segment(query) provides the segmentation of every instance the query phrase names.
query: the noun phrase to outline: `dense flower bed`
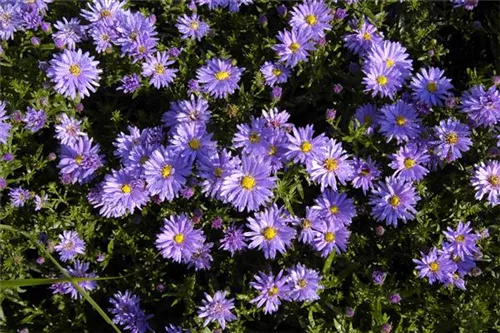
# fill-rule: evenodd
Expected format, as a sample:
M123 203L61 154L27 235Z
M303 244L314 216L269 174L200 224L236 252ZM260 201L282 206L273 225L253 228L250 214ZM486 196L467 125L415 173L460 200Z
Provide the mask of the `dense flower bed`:
M5 332L259 332L410 332L490 332L500 329L499 279L500 163L500 5L494 1L458 0L439 2L409 1L337 1L309 0L297 2L239 0L147 1L99 0L90 1L0 0L0 51L1 69L0 124L0 213L2 241L2 286L0 318Z

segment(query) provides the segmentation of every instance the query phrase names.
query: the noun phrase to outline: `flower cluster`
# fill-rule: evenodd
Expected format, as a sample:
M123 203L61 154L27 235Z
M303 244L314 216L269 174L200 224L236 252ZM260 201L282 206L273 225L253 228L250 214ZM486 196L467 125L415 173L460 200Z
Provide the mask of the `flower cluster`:
M113 314L113 322L116 324L121 325L128 331L136 333L144 333L152 330L147 322L153 315L146 315L140 307L140 301L139 297L133 294L128 290L123 293L119 291L110 299L110 302L113 307L108 310Z

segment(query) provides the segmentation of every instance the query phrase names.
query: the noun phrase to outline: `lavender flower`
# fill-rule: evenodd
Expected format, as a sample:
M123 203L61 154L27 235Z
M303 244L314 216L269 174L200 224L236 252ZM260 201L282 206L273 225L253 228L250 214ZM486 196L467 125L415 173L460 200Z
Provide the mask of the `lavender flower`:
M261 66L260 71L264 77L266 85L273 87L275 85L279 83L286 83L290 75L290 69L286 67L283 64L267 61Z
M259 294L255 298L250 301L250 303L257 303L257 307L260 308L264 306L264 313L268 314L276 312L281 304L281 300L285 300L288 296L285 292L285 285L287 281L287 277L282 276L284 272L282 270L275 276L271 273L267 274L263 272L259 272L254 276L254 280L250 284Z
M176 26L179 31L182 34L181 39L187 39L189 38L193 40L197 39L198 41L208 33L210 28L208 24L200 20L200 19L196 13L194 13L190 16L185 14L177 18L177 22Z
M180 158L181 156L189 161L193 161L198 157L205 155L210 155L212 151L214 151L216 147L216 143L211 140L212 134L206 132L206 128L204 124L190 122L192 123L182 123L177 126L171 141L171 147Z
M334 250L338 253L347 251L346 249L350 234L350 231L342 224L328 220L314 225L314 229L316 232L312 244L315 249L320 252L322 257L326 257Z
M290 299L296 301L313 301L319 299L317 292L322 288L319 284L321 278L318 271L310 269L305 266L301 264L298 264L292 268L288 269L288 278L286 286L286 291Z
M266 153L269 148L269 141L273 134L272 130L267 126L267 121L263 118L260 117L251 119L250 125L242 124L237 125L237 131L233 139L233 144L235 148L243 148L243 153L254 155L261 155Z
M364 68L362 72L366 75L363 79L363 83L365 86L365 92L371 92L371 97L376 97L378 94L382 97L388 97L393 99L395 94L402 86L402 78L399 71L392 67L388 67L382 63L373 64Z
M26 123L25 128L29 130L33 133L37 132L39 130L44 126L47 119L46 113L42 110L37 110L33 108L29 107L27 107L28 112L27 110L26 116L22 120Z
M85 254L85 243L79 236L77 232L73 231L63 231L63 234L58 236L60 241L54 248L59 254L61 260L64 261L73 260L76 255L81 254Z
M167 127L175 128L178 124L187 123L195 123L201 125L207 125L211 117L209 109L208 101L200 97L196 97L195 95L191 95L189 100L183 100L172 102L170 104L170 110L164 113L162 117L162 123Z
M21 187L15 187L17 188L12 188L9 193L9 196L11 200L11 206L14 207L23 207L26 201L30 199L31 195L29 191L24 189Z
M470 136L470 128L456 120L450 119L440 121L439 125L434 127L435 136L437 140L432 142L434 149L434 153L442 159L449 161L454 161L457 159L462 157L462 153L468 151L472 143Z
M86 136L79 136L73 144L65 145L61 146L60 160L58 167L62 175L68 175L70 178L70 182L74 184L77 182L83 184L89 181L93 176L96 170L103 165L103 159L100 153L100 148L99 144L93 145L91 137L90 139Z
M453 274L458 266L450 260L449 255L445 253L439 253L437 249L433 248L426 256L421 252L422 259L413 259L413 263L417 264L418 276L421 278L428 277L430 284L434 284L437 280L442 283L447 283L453 279Z
M312 161L314 157L321 156L325 149L328 142L323 133L313 139L314 130L312 125L308 125L297 129L295 126L292 130L293 135L288 134L289 143L287 147L288 151L285 156L288 160L292 160L297 163L305 163L306 165Z
M92 272L87 272L89 268L89 263L85 263L75 260L73 267L67 267L66 269L68 273L71 277L80 278L95 278L96 274ZM82 296L74 286L69 282L62 282L51 285L54 293L66 294L70 294L71 298L76 299L80 299ZM93 280L85 280L78 283L79 287L86 291L90 291L94 290L97 286L97 281Z
M450 79L444 77L444 71L438 68L430 67L428 69L422 68L420 72L416 74L411 83L411 86L413 91L412 95L415 100L422 102L430 106L442 106L445 99L450 96L449 90L453 88L453 86Z
M483 127L490 127L496 124L500 119L500 93L496 87L492 86L487 90L481 85L476 85L466 92L465 92L461 99L460 111L466 114L476 127L482 126Z
M168 67L170 65L174 63L174 61L169 59L166 51L161 52L157 52L155 56L149 56L146 61L142 65L142 76L147 77L151 77L150 82L155 88L159 89L163 87L168 87L172 83L176 76L177 69L172 69Z
M6 110L5 110L7 103L4 101L0 101L0 143L5 144L7 143L7 139L8 139L10 135L10 131L12 127L9 123L5 122L10 118L6 114Z
M354 203L352 199L348 198L347 194L343 193L338 193L334 191L328 189L323 191L319 197L315 199L315 206L313 206L313 209L318 210L323 218L331 221L338 224L345 225L350 225L353 219L356 215L356 211Z
M415 138L419 135L421 130L420 125L420 121L413 106L400 100L394 104L386 105L381 109L382 113L381 117L379 119L381 132L386 138L389 143L394 137L398 144L404 141L408 141L411 139Z
M198 318L205 318L203 326L207 326L209 323L217 321L223 330L224 328L225 330L226 322L230 322L238 318L230 311L234 308L234 299L226 299L227 291L217 291L213 297L206 293L205 294L205 298L202 302L202 306L198 306Z
M324 222L323 218L319 210L310 207L306 207L306 214L304 218L297 221L301 228L301 230L298 238L302 243L307 244L312 244L313 240L316 235L315 226Z
M331 10L322 0L305 0L304 2L295 6L294 7L291 12L292 16L290 20L290 24L294 29L305 32L305 33L310 35L315 40L325 37L325 31L331 30L330 21L334 18L331 14Z
M280 61L286 63L287 66L293 68L301 61L306 61L309 55L309 51L315 50L314 43L310 41L312 36L303 30L292 30L291 32L284 30L283 32L279 32L276 38L278 39L279 43L272 47L272 48L280 58Z
M73 145L77 142L79 137L85 136L85 133L80 130L81 122L72 117L69 117L64 113L58 117L58 122L59 124L55 126L55 130L56 134L55 137L59 140L62 145Z
M376 64L383 64L388 68L392 68L399 72L399 74L403 82L411 73L412 69L412 60L408 59L409 56L404 47L398 42L385 41L378 43L374 43L367 54L364 66L367 67Z
M235 253L246 249L247 245L245 241L244 230L243 232L243 227L232 224L229 228L224 231L224 236L221 240L221 245L219 248L230 252L232 258Z
M354 158L353 165L353 175L352 184L354 188L362 188L364 195L370 189L374 188L373 181L378 179L381 173L376 162L371 160L371 157L369 157L365 160L358 158Z
M238 90L238 84L244 69L232 65L230 61L216 58L208 60L206 65L197 70L197 80L201 85L201 91L207 93L216 98L224 98L234 93L237 88Z
M491 160L484 163L483 161L475 166L474 174L472 178L471 182L474 187L476 191L475 198L478 200L482 200L486 195L488 202L491 206L495 206L500 204L500 162Z
M215 152L215 151L200 156L197 163L199 177L203 179L201 184L202 188L202 192L211 197L221 199L220 191L224 179L229 175L231 171L239 167L239 160L235 158L232 158L231 153L224 149Z
M54 28L58 30L53 34L54 41L59 42L61 46L66 47L70 50L74 50L76 48L76 44L82 41L85 36L85 27L80 25L80 19L72 18L68 21L64 16L63 21L58 21L54 24Z
M443 232L447 240L447 241L443 246L444 250L449 253L453 256L457 256L463 260L464 260L466 256L471 256L480 252L479 248L477 247L476 242L479 238L478 234L472 233L472 228L470 228L470 222L464 223L460 222L455 230L448 227L447 231Z
M430 171L423 166L429 161L429 155L424 151L420 149L414 144L408 144L407 146L401 147L396 154L392 154L390 157L392 161L389 165L394 171L395 169L394 175L404 180L415 181L421 180Z
M126 330L135 333L145 333L152 330L146 320L151 319L152 315L146 315L140 307L140 298L127 290L125 293L119 292L114 294L112 298L109 300L113 307L108 310L114 315L113 323L123 325Z
M383 35L381 32L378 32L376 27L368 22L363 20L359 26L360 27L353 28L353 33L344 36L345 45L349 50L355 54L364 55L373 45L378 44L382 41ZM358 25L358 22L352 21L351 20L350 25Z
M364 104L357 108L354 116L361 126L366 126L366 134L369 135L374 134L375 130L379 125L379 117L376 106L372 104ZM356 122L355 127L358 127L358 124Z
M117 90L121 90L125 93L133 93L138 89L141 87L140 79L139 75L135 74L127 75L125 75L121 80L121 84L117 89Z

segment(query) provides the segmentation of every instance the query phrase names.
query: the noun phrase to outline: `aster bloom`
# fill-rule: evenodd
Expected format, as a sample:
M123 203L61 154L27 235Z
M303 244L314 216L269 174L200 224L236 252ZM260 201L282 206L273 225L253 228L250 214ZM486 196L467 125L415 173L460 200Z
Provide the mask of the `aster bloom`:
M450 0L454 5L455 8L459 8L462 7L467 10L470 11L472 10L478 5L479 1L480 0Z
M346 181L351 179L353 171L352 166L352 161L348 160L349 156L345 150L343 149L341 144L334 139L330 139L322 152L313 157L307 165L307 170L312 180L320 184L323 191L329 185L333 190L337 190L337 181L343 185L346 185Z
M412 61L405 49L399 42L384 41L379 43L374 43L366 55L365 66L369 66L375 64L382 64L389 68L393 68L400 73L403 82L411 73L412 69Z
M193 268L197 271L202 270L206 270L210 269L211 263L213 261L213 257L211 256L210 251L214 243L208 243L204 242L203 244L197 246L197 248L194 252L191 258L188 262L188 268Z
M133 93L141 87L140 79L139 75L135 74L127 75L125 75L121 80L121 84L117 89L117 90L121 90L125 93Z
M267 201L273 197L273 190L276 185L276 177L270 175L271 171L270 165L267 161L260 158L256 158L251 156L243 156L241 165L230 171L229 175L224 179L221 188L221 195L225 202L230 203L241 212L242 210L252 211L256 210Z
M91 22L99 22L101 21L109 23L115 20L117 15L124 12L123 8L126 3L125 1L115 0L94 0L90 3L88 3L88 9L82 9L81 14L84 18Z
M178 155L183 157L190 161L194 160L201 155L212 154L210 153L216 149L216 142L211 140L212 135L206 131L205 125L197 123L181 123L176 128L171 141L171 147Z
M50 62L50 66L47 71L47 75L55 84L54 89L59 93L65 96L74 99L78 94L82 99L86 96L90 96L90 92L95 92L99 84L100 74L102 70L97 68L99 61L94 61L94 57L90 56L88 52L83 53L79 48L77 51L64 50L63 52L54 56Z
M63 234L58 236L59 238L59 244L54 247L54 248L59 254L61 260L64 261L72 260L76 255L81 254L85 254L85 243L79 236L77 232L73 231L63 231Z
M117 37L115 43L121 46L122 55L129 55L133 57L133 63L145 59L155 51L158 38L156 37L157 33L155 29L155 20L152 16L146 17L140 12L132 12L127 11L122 13L118 12L116 16L117 22L116 27Z
M370 92L373 98L379 95L382 97L388 97L393 100L395 94L402 86L402 78L398 70L393 67L388 67L382 63L378 63L363 67L363 72L365 75L362 82L365 86L365 92Z
M109 300L113 308L108 309L113 315L113 322L116 324L123 325L125 329L135 333L144 333L151 330L147 321L153 315L146 315L140 307L140 298L127 290L124 293L120 292L114 294L112 298Z
M184 123L195 123L205 125L207 125L211 116L208 101L201 97L197 97L193 94L191 95L189 100L182 100L170 103L170 110L164 113L162 117L162 123L167 127L175 127L179 124Z
M54 27L57 31L52 35L54 40L59 42L63 47L67 47L67 49L72 50L76 49L76 44L82 41L85 36L85 28L80 25L80 20L72 17L69 21L64 17L61 21L57 21L54 25Z
M242 148L243 153L249 154L262 155L268 151L269 141L272 135L272 130L268 127L265 119L260 117L255 119L252 116L250 124L237 124L237 130L233 139L233 144L235 148Z
M306 127L294 128L292 130L292 134L288 134L289 144L287 147L288 151L285 156L288 160L292 160L297 163L305 163L306 165L312 161L314 157L319 156L325 151L328 141L324 134L321 134L314 138L313 137L314 132L313 125L307 125Z
M463 124L456 120L450 119L440 121L439 125L434 127L435 136L437 140L432 142L434 147L433 152L443 160L452 161L462 157L462 153L468 151L472 143L470 136L470 130L468 126Z
M290 69L282 64L268 61L267 61L261 66L260 71L263 75L265 80L265 84L271 87L277 84L287 82L290 75Z
M363 20L358 27L353 28L353 33L345 35L343 39L348 50L355 54L364 55L373 45L378 44L382 42L383 34L377 30L377 28L373 25L364 20ZM359 22L351 21L349 25L358 25Z
M352 186L355 188L362 188L364 194L366 195L366 192L374 187L373 181L378 179L381 173L376 162L371 160L371 157L369 157L365 160L356 157L353 161L353 173Z
M175 262L189 262L198 249L200 244L204 242L205 238L203 231L193 228L193 224L185 214L171 216L165 220L164 226L162 227L160 232L157 236L155 243L156 247L164 258L171 259Z
M287 152L288 138L284 130L278 129L272 129L273 134L269 138L269 144L267 148L267 152L262 156L269 161L271 168L273 174L274 174L283 168L286 159L284 158Z
M18 5L14 2L2 2L2 6L0 6L0 39L5 40L14 39L14 32L20 29L20 25L22 18Z
M404 180L415 181L422 180L429 171L423 166L429 161L429 157L424 150L420 149L415 144L409 144L403 147L400 147L397 153L390 156L392 161L389 165L394 171L395 169L394 175Z
M314 229L316 232L314 238L312 242L314 249L320 252L322 257L326 257L334 250L338 253L347 251L346 249L350 234L350 231L342 224L336 223L330 220L327 220L320 223L315 224Z
M243 233L251 241L248 246L250 249L257 248L263 251L266 259L275 259L277 251L283 254L286 252L286 248L290 246L292 241L296 234L295 230L287 225L282 217L279 213L279 209L275 206L273 206L261 212L255 213L254 218L249 217L247 226L251 231Z
M353 200L347 197L347 194L343 193L338 193L330 189L326 189L321 193L319 197L315 199L315 204L312 209L318 210L323 218L339 224L347 225L351 224L352 220L356 215L356 211L355 206Z
M471 180L471 183L474 188L476 192L475 197L478 200L482 200L486 195L488 202L491 206L495 206L500 204L500 162L491 160L486 162L487 163L482 162L475 166L474 174Z
M73 184L77 182L83 184L91 180L96 170L100 168L103 164L103 158L100 154L100 148L99 144L93 145L93 139L86 136L79 136L74 143L61 146L60 161L58 165L61 174L70 176L70 182Z
M370 104L364 104L357 108L354 116L361 126L366 126L366 134L369 135L374 134L375 130L379 125L379 117L376 105ZM357 123L355 123L355 127L359 127Z
M301 230L298 237L299 241L305 244L311 244L317 232L314 230L315 226L323 222L323 218L319 210L310 207L306 207L306 213L304 218L297 220L295 224L301 227Z
M383 285L387 275L388 274L382 271L376 270L372 272L372 280L374 284L379 285Z
M206 293L205 294L205 298L202 302L202 306L198 306L198 318L205 318L203 325L205 328L209 323L217 321L223 330L224 328L225 330L226 322L230 322L238 318L230 311L234 308L234 299L226 299L227 291L216 291L213 297Z
M95 273L91 272L88 272L89 267L89 263L85 263L75 260L73 267L66 267L67 272L71 277L80 278L93 278L97 277ZM63 282L54 284L50 287L54 290L54 293L66 294L70 294L71 298L76 299L80 299L82 296L74 286L69 282ZM86 280L78 282L79 287L86 291L90 291L94 290L97 286L97 281L93 280Z
M264 307L264 314L270 314L276 312L281 304L281 300L287 299L287 295L285 292L285 286L287 281L287 277L282 275L285 273L281 270L275 277L273 273L267 274L263 272L259 272L255 275L253 280L250 284L259 294L249 302L252 303L256 303L258 308Z
M301 30L310 35L316 40L325 37L325 31L331 30L331 26L330 21L334 18L331 14L331 9L321 0L307 0L293 7L291 14L290 24L294 29Z
M189 16L185 14L177 18L177 22L176 26L179 31L182 34L181 39L187 39L189 38L193 40L197 39L198 41L208 33L210 28L208 24L200 20L199 16L195 12Z
M492 86L487 90L481 85L476 85L462 95L461 102L460 111L466 114L470 120L474 123L476 127L482 126L483 127L490 127L496 124L500 119L500 93L496 87Z
M312 301L316 300L320 298L317 293L322 288L319 284L321 278L319 272L315 270L307 268L307 267L301 264L296 265L288 270L288 278L286 286L286 291L290 299L296 301Z
M39 211L47 204L48 200L48 195L46 194L42 196L37 195L34 197L35 209L33 210L38 211Z
M221 245L219 248L230 252L232 257L237 252L243 251L247 246L245 239L243 227L232 224L229 228L224 231L224 235L221 241Z
M381 132L386 138L389 143L394 137L399 145L402 141L409 141L409 140L417 137L421 132L420 121L413 106L402 101L403 100L399 100L394 104L386 105L382 107L381 111L382 115L379 119Z
M157 52L155 56L149 56L146 61L142 65L142 76L147 77L151 77L150 82L155 88L159 89L163 87L168 87L173 81L176 76L177 69L168 68L168 66L174 63L174 60L170 60L166 51L161 52Z
M413 220L417 211L415 208L417 201L421 199L417 194L413 185L400 179L392 177L387 177L384 182L379 182L373 191L369 202L372 207L372 216L378 221L384 221L388 225L393 225L397 228L398 220L405 222L409 220Z
M201 87L202 92L207 93L216 98L224 98L234 93L237 88L238 90L238 84L244 69L232 65L230 60L216 58L208 60L206 65L197 70L197 80Z
M158 195L161 200L171 200L178 195L183 186L186 184L186 179L191 173L191 165L187 159L181 157L170 148L161 147L151 153L151 157L144 165L144 178L147 183L147 189L151 195Z
M284 63L289 67L293 68L301 61L308 61L309 51L315 50L314 43L309 40L313 37L304 30L291 30L293 31L284 30L283 32L279 32L276 37L280 43L276 44L272 48L280 58L280 62Z
M458 266L450 259L448 254L441 252L441 253L434 247L426 256L421 252L422 259L413 259L413 262L417 265L418 275L421 278L428 277L430 284L434 284L437 280L442 283L446 283L453 279L453 274Z
M12 188L9 193L9 196L11 200L11 206L14 207L23 207L26 201L30 199L31 195L29 191L22 188L22 187L18 187L16 188Z
M448 227L447 231L443 232L446 238L447 242L443 246L446 252L458 257L463 260L467 255L470 256L480 252L479 248L477 246L476 242L479 238L479 236L471 231L474 231L470 227L470 222L465 223L460 222L455 230Z
M412 95L415 100L422 102L430 106L442 106L447 97L451 95L449 91L453 86L450 79L446 78L444 75L444 71L434 67L430 67L428 68L422 68L411 81L411 87L413 91Z
M46 113L42 110L37 110L33 108L29 107L27 107L27 112L23 120L26 123L25 128L29 130L33 133L37 132L39 130L44 126L47 119Z
M99 53L103 53L107 51L112 50L113 43L117 38L116 30L111 26L102 22L91 25L88 31L88 35L92 38L97 52Z
M399 293L393 293L388 296L389 301L394 304L399 304L402 298L401 297Z
M62 145L74 145L77 141L78 137L86 135L80 130L81 122L72 117L68 117L67 114L63 113L58 118L58 123L59 124L55 125L56 139L58 139Z
M290 115L286 110L281 111L277 108L273 108L268 111L262 109L262 116L266 121L269 127L277 129L281 129L287 132L293 127L293 124L288 122Z
M230 152L225 149L213 151L208 154L201 155L198 159L197 163L198 173L199 177L203 179L201 184L203 193L210 197L221 199L220 190L224 179L229 175L232 170L236 169L239 165L239 160L232 157Z
M9 123L5 122L10 118L6 115L6 111L5 108L7 104L5 101L0 101L0 143L5 144L7 143L7 140L10 135L9 133L12 127Z

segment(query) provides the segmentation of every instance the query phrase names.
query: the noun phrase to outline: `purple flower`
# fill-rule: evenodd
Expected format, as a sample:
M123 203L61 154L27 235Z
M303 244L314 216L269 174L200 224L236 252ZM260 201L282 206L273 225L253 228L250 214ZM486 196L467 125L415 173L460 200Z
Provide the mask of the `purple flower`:
M103 53L112 50L113 45L112 41L116 41L117 36L116 32L113 28L108 25L104 23L97 23L92 25L88 31L88 33L93 40L97 53Z
M95 278L96 274L92 272L87 272L89 268L89 263L83 263L75 259L73 267L67 267L66 269L68 273L71 277L80 278ZM63 282L59 283L56 283L51 286L51 289L53 289L53 293L70 294L72 299L80 299L82 296L74 286L69 282ZM97 281L93 280L85 280L78 283L79 287L86 291L90 291L94 290L97 286Z
M238 90L238 84L244 69L232 65L231 61L217 58L208 60L206 65L197 70L197 80L200 85L201 83L201 91L207 93L216 98L224 98L234 93L237 88Z
M416 145L412 144L408 144L407 146L401 147L396 154L392 154L390 157L392 161L389 165L395 171L393 175L404 180L415 181L422 180L429 171L423 166L429 161L429 157L424 150L418 149Z
M145 17L142 13L138 12L128 12L118 13L116 17L118 21L116 25L117 37L115 43L121 46L122 55L131 55L133 58L133 63L145 59L151 55L156 49L158 38L156 37L157 33L155 29L154 20L153 16Z
M189 16L185 14L177 18L177 22L176 26L179 31L182 34L181 39L187 39L189 38L193 40L197 39L198 41L208 33L210 28L208 24L200 20L199 16L195 12Z
M42 110L37 110L33 108L29 107L27 107L28 112L27 110L26 116L22 120L26 123L25 128L29 130L33 133L37 132L39 130L44 126L47 119L46 113Z
M275 259L277 251L283 254L286 252L286 248L290 246L293 239L295 237L296 231L292 228L286 225L285 221L280 214L279 210L275 205L265 210L254 214L254 218L249 217L247 226L251 231L243 233L251 241L248 246L250 249L257 248L262 250L266 259Z
M381 333L391 333L392 329L392 324L390 323L383 323L385 324L381 325Z
M310 269L305 266L301 264L298 264L292 268L288 269L288 278L286 286L286 292L291 300L298 301L312 301L316 300L320 298L317 293L319 289L323 289L319 284L321 278L318 271Z
M99 144L92 145L92 139L85 136L79 136L73 144L61 146L60 159L58 166L62 175L69 175L71 184L78 182L81 184L88 182L93 176L96 170L103 165L103 160L100 154L100 148Z
M235 148L242 148L243 153L254 155L262 155L268 152L269 148L269 140L272 136L273 131L268 127L265 119L261 117L257 118L252 118L250 124L238 124L237 127L238 130L233 139L233 144Z
M331 190L327 189L323 191L319 197L315 199L315 206L313 206L313 209L318 210L323 218L327 220L331 221L337 224L346 225L350 225L353 219L356 215L356 209L354 203L352 199L348 198L347 194L343 193L338 193Z
M112 298L109 300L113 308L108 309L114 316L112 321L116 324L123 325L126 330L135 333L145 333L151 330L147 321L153 315L146 315L140 307L140 298L128 291L128 289L125 293L119 292L114 294Z
M77 51L73 51L67 50L54 56L50 62L50 66L47 71L47 75L55 84L54 89L59 93L74 100L78 94L82 99L86 96L90 96L90 92L95 92L99 84L100 74L102 70L97 68L99 61L94 61L94 57L90 56L88 52L83 53L79 48Z
M377 28L373 25L363 20L358 27L353 28L353 33L345 35L344 38L345 45L349 50L355 54L364 55L364 53L371 49L372 45L378 44L382 41L383 35L382 33L377 31ZM349 25L358 25L358 21L351 21Z
M491 160L486 163L482 162L475 166L474 174L472 178L471 182L474 187L476 191L475 198L478 200L482 200L486 195L489 205L494 206L500 204L500 162Z
M211 140L212 134L208 133L204 124L196 123L181 123L176 128L171 141L171 147L178 155L190 161L193 161L202 155L209 155L216 149L216 143Z
M347 307L346 310L346 315L349 319L350 318L354 317L355 312L353 308L349 307Z
M162 117L162 122L164 126L173 128L182 123L196 123L202 125L207 125L211 116L209 109L208 101L200 97L196 97L195 95L191 95L189 100L183 100L172 102L170 104L170 110L164 113Z
M440 121L439 125L434 127L435 136L437 140L432 142L434 153L442 159L449 161L454 161L457 159L462 157L462 152L467 152L472 144L470 137L470 130L468 126L463 124L456 120L450 119Z
M167 259L171 259L175 262L189 262L202 243L204 242L205 238L203 231L193 228L193 225L186 215L182 214L181 215L171 216L165 220L164 226L161 228L161 232L157 236L155 243L156 247L163 257Z
M238 318L230 311L234 308L234 299L226 299L227 291L216 291L213 297L206 293L205 294L205 298L202 302L202 306L198 306L198 318L205 318L203 325L205 327L210 323L216 321L218 322L222 329L225 329L226 323L234 320Z
M240 211L246 210L249 211L254 211L274 196L272 190L276 185L276 177L270 175L271 171L269 163L265 160L249 156L243 156L241 165L231 171L223 181L221 189L221 195L224 200L232 205Z
M247 245L245 241L244 231L242 226L237 226L233 224L224 231L224 237L220 240L221 246L218 248L231 252L231 257L237 252L239 252L247 248Z
M7 186L7 182L5 178L1 177L0 178L0 191L6 188Z
M2 155L2 161L9 162L13 161L14 159L14 155L11 153L6 153Z
M330 21L334 18L331 14L331 9L321 0L305 0L304 2L293 7L291 12L292 16L290 20L290 24L294 29L303 31L311 36L315 40L325 37L325 31L331 30Z
M81 9L81 16L91 22L97 22L101 21L105 22L110 23L115 20L118 14L124 13L124 7L126 3L125 1L115 0L95 0L91 3L88 3L88 9Z
M62 145L73 145L77 143L79 137L85 136L85 133L80 130L81 122L72 117L69 117L64 113L58 117L58 122L59 124L55 126L55 130L56 134L55 137L59 140Z
M453 256L457 256L463 260L464 260L466 256L471 256L475 254L480 252L480 249L477 247L476 242L479 238L478 234L472 233L472 228L470 228L470 222L465 223L464 225L461 221L458 225L456 230L452 230L449 226L447 230L443 232L448 242L442 245L444 250L449 253Z
M353 175L352 184L354 188L362 188L364 195L370 189L374 188L373 181L378 179L381 173L376 162L371 160L371 157L369 157L365 160L355 157L353 163Z
M76 231L63 231L63 234L58 236L60 241L54 248L59 254L61 260L64 261L72 260L76 255L81 254L85 254L85 243L79 236Z
M366 134L370 135L374 133L376 128L379 126L379 117L376 106L372 104L364 104L357 108L355 114L355 118L361 126L366 126ZM355 123L355 127L359 127L357 123Z
M394 137L399 145L402 141L409 141L409 140L417 137L421 132L420 121L413 106L402 101L398 100L395 104L390 104L383 106L381 110L382 114L379 119L381 132L386 138L389 143Z
M258 293L257 297L251 300L250 303L257 303L257 307L260 308L264 306L264 314L270 314L276 312L281 304L281 300L287 300L287 295L285 292L285 286L288 278L283 276L283 269L275 276L271 273L267 274L263 272L259 272L254 276L254 280L250 284Z
M384 221L388 225L393 225L397 228L398 219L404 220L405 224L407 220L413 220L417 211L416 212L415 206L419 198L413 185L402 180L393 177L389 177L383 182L379 182L375 189L373 191L369 203L373 206L372 215L377 221Z
M272 128L279 129L283 129L287 132L289 128L293 127L293 124L286 122L290 119L290 114L285 110L281 111L277 108L273 108L268 111L262 110L262 116L266 121L268 126Z
M389 301L393 304L399 304L402 298L401 297L399 293L393 293L388 296Z
M21 187L15 187L17 188L12 188L9 193L9 196L11 200L11 206L14 207L23 207L26 201L30 199L31 195L29 191L24 189Z
M444 71L438 68L430 67L428 69L422 68L411 81L411 87L413 91L412 95L415 100L422 102L430 106L442 106L445 99L450 96L449 90L453 88L453 86L450 79L444 77Z
M278 86L275 86L272 91L272 98L275 100L279 100L281 98L282 92L282 88Z
M231 171L239 166L239 161L231 156L230 152L224 149L217 151L218 152L213 151L208 154L201 155L198 160L197 164L199 177L203 179L201 184L203 193L210 197L221 199L220 190L224 179L228 176Z
M420 278L429 277L429 283L432 284L437 281L444 283L450 282L453 278L453 274L457 268L457 265L450 259L448 254L443 252L439 253L437 249L433 248L426 256L421 252L422 259L413 259L413 262L417 265L418 275Z
M167 327L165 327L165 333L184 333L184 331L181 326L176 326L172 324L171 324Z
M382 97L388 97L392 99L397 91L402 87L402 78L400 72L393 67L388 67L382 63L372 64L363 68L363 72L365 75L362 82L365 86L365 92L371 92L372 97L379 95Z
M306 165L312 161L314 157L321 156L324 152L328 143L327 138L322 134L314 138L313 137L314 132L313 125L307 125L306 127L294 128L292 130L293 135L288 134L289 143L288 146L288 151L286 155L287 160L292 160L296 163L305 163Z
M324 222L323 218L319 210L310 207L306 207L306 214L304 218L297 221L301 228L298 239L305 244L311 244L316 234L315 226Z
M350 232L343 224L338 223L328 220L323 222L315 224L314 229L316 232L314 238L312 242L314 249L320 252L322 257L326 257L334 250L338 253L346 251L347 244L349 240Z
M409 56L405 49L399 42L384 41L379 43L374 43L367 54L364 66L370 66L376 64L382 64L386 66L386 68L392 68L398 72L403 82L411 73L412 69L412 60L408 58Z
M40 211L47 203L48 199L48 195L46 194L42 196L37 195L34 197L35 209L33 210L37 211Z
M16 2L3 2L0 8L0 39L5 40L14 39L14 32L21 28L20 26L22 18L22 14Z
M194 266L195 271L206 270L210 269L211 263L213 261L213 257L211 256L210 251L214 243L207 243L198 244L198 245L191 258L188 262L188 268L193 268Z
M85 27L80 25L80 20L72 17L69 21L65 18L63 18L63 21L58 21L54 24L54 28L58 30L52 34L54 41L58 42L61 46L66 47L70 50L74 50L76 48L76 44L82 41L85 36Z
M261 66L260 71L264 77L266 85L273 87L276 83L286 83L290 75L290 69L286 67L283 64L267 61Z
M461 102L460 111L466 114L470 120L474 123L476 127L482 126L485 127L490 127L496 124L500 119L500 94L497 88L494 85L487 90L481 85L476 85L462 95Z
M168 66L174 63L174 61L169 59L167 52L163 51L164 52L157 52L155 56L151 55L147 59L142 65L142 76L147 77L151 77L150 82L155 88L159 89L163 87L168 87L173 81L176 76L177 69L168 68Z
M280 43L276 44L272 48L280 58L280 62L284 62L287 66L292 68L296 66L299 61L306 61L309 55L309 51L315 50L314 43L310 41L312 36L303 30L292 30L291 32L284 30L283 32L279 32L276 37Z
M138 89L141 87L140 79L139 75L135 74L127 75L125 75L121 80L121 84L117 89L117 90L121 90L125 93L133 93Z
M5 108L7 104L5 101L0 101L0 143L5 144L7 143L7 139L8 139L10 135L10 131L12 127L9 123L5 122L10 118L6 115L6 111Z
M450 0L454 5L455 8L463 7L467 10L470 11L474 9L478 4L479 0Z
M388 274L382 271L376 270L374 272L373 270L372 277L373 283L377 285L383 285L387 275Z

